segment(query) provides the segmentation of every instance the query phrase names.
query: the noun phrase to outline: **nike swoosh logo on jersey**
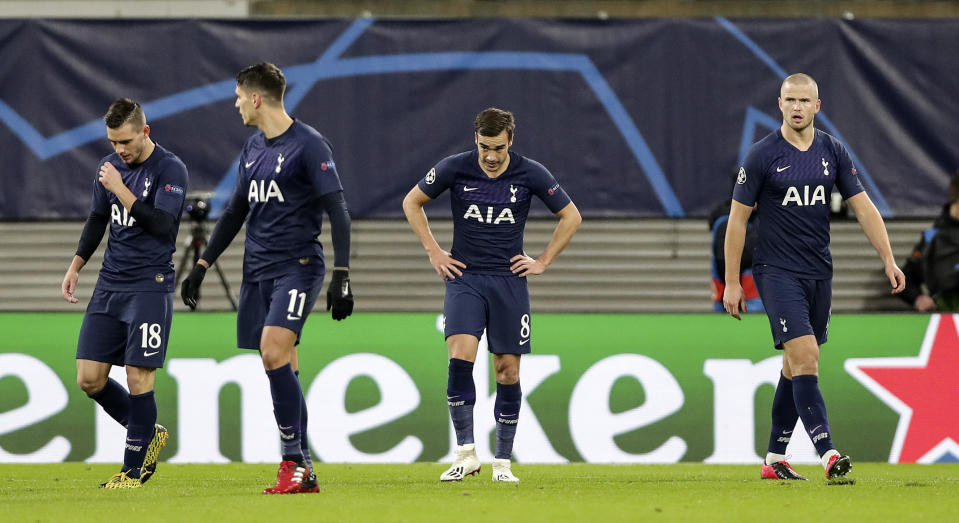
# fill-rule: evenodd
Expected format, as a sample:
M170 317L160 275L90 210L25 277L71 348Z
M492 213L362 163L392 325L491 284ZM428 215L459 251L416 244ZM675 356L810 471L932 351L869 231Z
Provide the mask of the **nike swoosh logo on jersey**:
M464 187L464 192L468 192L473 191L479 189L478 187Z
M301 319L301 317L288 314L287 317L287 319L292 321L296 321Z
M250 168L256 161L256 160L253 161L244 163L245 167L246 168Z
M776 173L781 172L791 167L791 165L788 165L784 167L777 167L776 169Z
M525 339L527 340L523 340L519 341L519 345L524 345L530 341L530 339Z
M288 426L284 427L285 426L279 426L279 429L282 430L288 430L292 428L292 426Z
M159 351L151 352L144 351L144 355L145 357L149 357L155 355L159 353Z

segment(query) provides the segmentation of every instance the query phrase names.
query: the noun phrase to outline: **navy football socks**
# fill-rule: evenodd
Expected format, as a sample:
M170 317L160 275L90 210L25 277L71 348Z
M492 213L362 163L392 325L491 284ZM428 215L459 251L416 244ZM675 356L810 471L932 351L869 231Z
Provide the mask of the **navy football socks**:
M303 463L303 456L300 443L300 408L303 401L298 379L289 363L276 369L266 371L270 384L276 422L280 432L282 447L282 460Z
M102 407L106 413L123 426L127 426L131 408L131 402L129 393L115 380L108 378L105 387L96 393L87 395Z
M795 406L808 434L820 456L833 448L829 430L826 408L818 384L818 376L814 375L793 376L793 390Z
M494 408L494 417L496 421L496 447L495 458L502 459L510 459L512 452L513 443L517 427L522 395L520 382L509 385L497 383L497 390Z
M157 407L153 390L146 393L137 395L129 395L130 407L123 466L124 471L132 470L131 477L139 477L139 471L143 464L147 449L155 433L155 425L157 418Z
M460 359L451 358L449 362L449 372L447 394L447 401L458 445L474 443L473 424L473 411L476 395L473 377L473 362Z
M798 418L795 401L792 381L781 374L772 405L772 423L769 441L768 452L785 456L787 446L790 440Z
M312 471L312 463L307 434L308 418L308 414L304 395L302 389L302 385L300 385L300 399L301 403L300 408L300 447L306 464ZM299 372L298 370L294 372L299 382Z

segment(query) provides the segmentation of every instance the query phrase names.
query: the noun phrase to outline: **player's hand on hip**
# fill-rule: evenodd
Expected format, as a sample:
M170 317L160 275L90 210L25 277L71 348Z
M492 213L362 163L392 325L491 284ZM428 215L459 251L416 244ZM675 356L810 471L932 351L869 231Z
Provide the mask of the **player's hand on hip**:
M327 310L332 311L331 315L334 320L339 321L348 317L352 314L354 303L354 299L350 282L348 269L340 269L334 268L329 286L327 292Z
M892 288L891 291L892 294L897 294L903 291L906 285L906 279L904 274L898 266L894 264L890 264L885 267L885 272L890 282Z
M79 300L74 296L78 281L78 273L71 270L66 273L61 285L61 289L64 299L70 303L78 303Z
M725 310L732 316L738 320L741 320L741 313L747 312L746 303L742 287L738 282L733 284L727 284L723 294L723 302Z
M511 271L521 277L525 277L529 275L535 275L542 274L547 268L545 264L525 254L518 254L510 259L511 264Z
M455 279L455 276L462 276L462 269L466 269L466 264L451 257L451 254L442 250L429 253L430 262L436 271L444 280Z
M121 176L119 172L113 164L109 162L106 162L101 165L99 172L99 181L103 186L106 189L112 193L115 193L121 187L125 187Z
M196 309L200 296L200 287L205 275L207 268L198 262L193 268L188 276L181 282L181 296L183 303L192 310Z

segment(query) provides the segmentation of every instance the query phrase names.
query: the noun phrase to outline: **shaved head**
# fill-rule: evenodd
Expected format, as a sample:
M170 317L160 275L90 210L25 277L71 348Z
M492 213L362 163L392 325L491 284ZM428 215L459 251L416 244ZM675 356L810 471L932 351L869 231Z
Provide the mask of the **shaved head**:
M794 87L812 87L816 99L818 99L818 83L810 76L803 73L797 73L789 76L784 79L781 86L781 94L786 89L787 85Z
M814 79L806 74L799 73L788 76L782 83L778 102L779 108L783 115L783 135L787 136L790 131L797 133L805 133L807 129L812 129L815 116L821 108L818 91L818 86Z

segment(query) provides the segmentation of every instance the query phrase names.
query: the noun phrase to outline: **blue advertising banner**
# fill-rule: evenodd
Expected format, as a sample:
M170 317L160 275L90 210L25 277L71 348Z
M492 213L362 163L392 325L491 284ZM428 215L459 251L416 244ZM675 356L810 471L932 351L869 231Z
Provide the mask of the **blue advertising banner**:
M0 219L77 219L87 215L97 159L111 152L100 117L114 99L125 96L143 102L154 140L178 154L190 169L192 190L216 191L214 214L232 189L239 150L253 129L244 128L233 105L234 76L241 68L265 59L282 67L288 79L287 110L329 136L354 218L401 217L400 201L410 187L442 157L472 148L472 117L493 105L514 111L518 122L513 150L546 164L587 216L658 217L705 216L716 203L730 196L733 175L749 145L777 127L781 120L776 103L780 81L791 72L807 72L819 81L823 108L816 125L846 143L872 199L885 216L935 215L944 201L948 176L959 164L959 143L954 140L959 107L953 80L959 76L959 20L733 20L721 19L561 20L513 19L363 20L244 21L182 20L0 20L0 184Z

